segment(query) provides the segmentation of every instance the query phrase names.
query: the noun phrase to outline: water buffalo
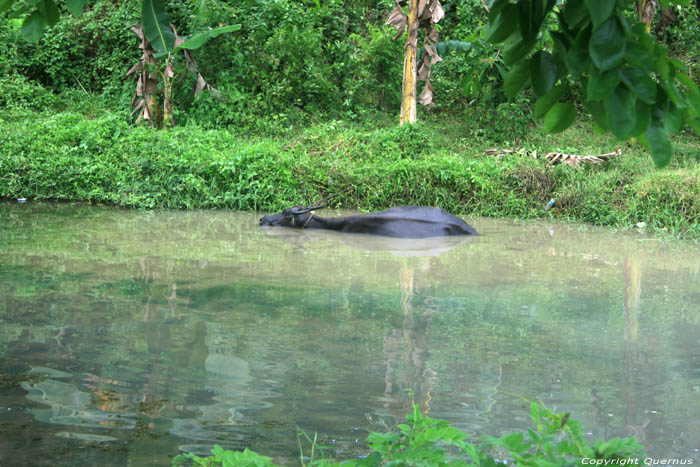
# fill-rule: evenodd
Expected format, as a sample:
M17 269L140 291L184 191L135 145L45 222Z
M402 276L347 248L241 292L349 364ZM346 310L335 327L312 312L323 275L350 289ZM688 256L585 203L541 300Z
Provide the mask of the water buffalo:
M304 229L325 229L348 233L358 233L378 235L401 238L418 238L439 237L477 234L475 230L461 219L439 208L433 207L407 206L396 207L380 212L359 215L330 218L325 218L313 215L313 211L325 206L304 207L298 206L285 209L282 213L265 216L260 220L260 226L269 226L292 227Z

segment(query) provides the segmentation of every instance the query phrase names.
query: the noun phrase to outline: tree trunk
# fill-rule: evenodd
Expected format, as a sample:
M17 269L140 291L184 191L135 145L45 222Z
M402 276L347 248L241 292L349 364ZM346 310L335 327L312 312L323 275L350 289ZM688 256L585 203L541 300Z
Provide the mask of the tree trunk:
M417 6L418 0L410 0L407 24L408 34L405 49L402 90L402 99L400 120L400 124L409 123L414 123L417 117L416 110L417 65L417 51L418 29Z
M172 90L174 74L174 66L173 66L170 53L167 57L166 66L162 77L163 81L163 122L162 120L163 127L167 127L174 126Z

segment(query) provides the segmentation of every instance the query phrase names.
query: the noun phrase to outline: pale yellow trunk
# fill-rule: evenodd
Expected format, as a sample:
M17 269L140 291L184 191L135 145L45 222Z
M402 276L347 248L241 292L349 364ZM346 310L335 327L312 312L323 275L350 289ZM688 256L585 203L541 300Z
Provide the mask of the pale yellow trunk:
M400 124L408 123L412 123L416 121L416 98L417 76L417 45L418 35L417 12L417 0L410 0L407 27L408 34L405 49L403 73L401 114L400 117Z
M167 127L174 126L173 110L172 91L174 72L174 67L171 60L171 56L169 53L168 55L165 69L162 76L163 82L163 122L162 120L163 127Z

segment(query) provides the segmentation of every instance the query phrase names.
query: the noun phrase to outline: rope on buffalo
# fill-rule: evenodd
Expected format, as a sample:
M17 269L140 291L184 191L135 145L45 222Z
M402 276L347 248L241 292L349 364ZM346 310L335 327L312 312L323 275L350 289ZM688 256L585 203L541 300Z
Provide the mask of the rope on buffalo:
M309 211L309 216L302 227L302 228L306 228L308 224L313 216L314 215L312 211Z

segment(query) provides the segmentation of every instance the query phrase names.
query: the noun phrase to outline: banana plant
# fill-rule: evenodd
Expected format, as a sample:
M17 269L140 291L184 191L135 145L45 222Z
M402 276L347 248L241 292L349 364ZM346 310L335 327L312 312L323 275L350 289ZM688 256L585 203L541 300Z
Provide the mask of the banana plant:
M180 37L170 20L162 0L141 0L142 14L141 24L132 26L131 30L140 38L141 60L127 72L127 77L136 73L136 89L133 100L134 112L138 112L138 119L169 126L173 124L173 109L172 88L175 71L173 59L178 52L182 52L185 60L185 71L198 74L194 92L195 96L205 89L212 91L218 96L218 92L209 84L199 72L191 51L199 48L208 40L224 33L236 31L241 28L240 24L206 30L188 37ZM44 33L47 27L52 26L60 19L60 11L55 0L0 0L0 14L12 18L23 18L21 34L27 41L34 42L38 41ZM90 0L64 0L64 5L71 14L76 17L80 16ZM162 113L158 110L162 94Z
M408 13L404 12L401 3L406 0L395 0L395 7L390 13L385 24L390 25L397 29L398 33L395 39L399 39L407 30L407 35L405 47L402 88L402 99L400 119L400 124L415 122L417 117L416 112L417 101L423 105L432 105L434 93L430 80L431 66L443 59L438 54L436 46L439 41L439 35L436 24L444 18L445 13L439 0L409 0ZM418 61L418 43L419 29L424 31L423 47L426 53ZM426 82L420 96L416 99L417 80L425 80Z
M196 73L197 79L193 93L196 97L202 90L210 90L219 98L219 92L208 83L199 71L191 51L199 48L211 38L240 29L240 24L211 29L183 38L179 36L164 7L162 0L142 0L142 20L140 25L131 26L131 30L142 40L139 46L142 52L140 61L127 72L126 76L136 74L136 88L132 102L134 113L138 112L137 121L142 120L169 126L174 125L172 92L175 75L174 57L178 52L182 52L185 59L185 72ZM162 114L160 110L160 95L162 95Z

